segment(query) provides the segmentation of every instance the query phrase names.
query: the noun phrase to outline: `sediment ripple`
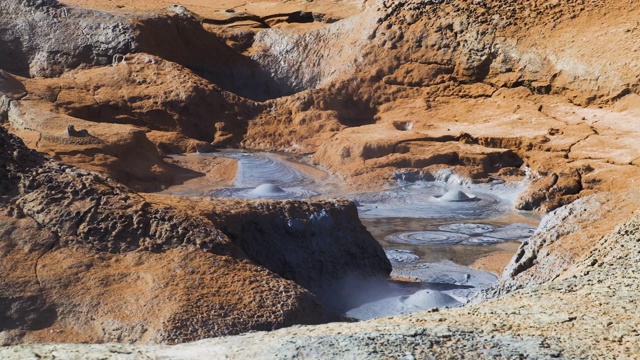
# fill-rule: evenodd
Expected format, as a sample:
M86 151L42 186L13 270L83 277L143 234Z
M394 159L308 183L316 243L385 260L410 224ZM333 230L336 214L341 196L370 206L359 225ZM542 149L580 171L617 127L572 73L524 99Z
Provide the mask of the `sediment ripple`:
M223 153L223 156L238 159L238 165L235 185L240 188L256 187L266 183L273 184L285 187L293 187L301 184L307 179L302 173L283 162L273 159L268 156L259 154L237 153Z
M468 235L447 232L439 231L414 231L412 232L403 232L392 234L386 237L385 240L396 243L414 245L451 245L458 244L469 239Z

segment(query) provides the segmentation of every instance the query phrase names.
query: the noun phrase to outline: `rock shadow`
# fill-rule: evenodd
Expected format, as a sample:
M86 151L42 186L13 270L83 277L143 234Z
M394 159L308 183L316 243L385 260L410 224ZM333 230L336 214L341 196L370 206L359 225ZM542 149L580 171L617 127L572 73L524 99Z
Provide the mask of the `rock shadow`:
M287 84L273 78L272 74L261 66L257 61L241 54L228 46L216 35L204 29L201 22L190 16L171 15L173 16L150 17L142 20L137 26L140 50L180 64L190 69L200 76L214 83L223 89L255 101L263 101L292 94L297 92Z
M0 331L19 329L24 330L40 330L52 326L55 322L58 315L54 306L45 302L41 296L20 296L16 297L0 297Z
M0 32L0 69L25 77L29 77L29 60L24 51L24 45L19 38L15 38L4 40L4 36Z

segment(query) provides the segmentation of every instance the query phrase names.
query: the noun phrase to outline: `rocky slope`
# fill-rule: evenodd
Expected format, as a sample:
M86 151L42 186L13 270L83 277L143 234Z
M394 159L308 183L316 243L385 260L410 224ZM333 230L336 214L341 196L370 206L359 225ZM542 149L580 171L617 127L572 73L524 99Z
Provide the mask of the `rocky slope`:
M621 121L604 121L603 117L624 118L627 114L582 107L593 104L604 106L624 97L637 109L637 100L632 100L639 72L633 63L620 61L620 54L635 52L638 45L633 35L633 15L640 10L633 4L604 4L594 1L577 2L563 6L552 3L522 2L515 5L502 2L412 1L375 3L365 15L379 18L372 26L361 20L359 29L369 29L368 42L347 41L352 54L349 65L340 66L344 76L318 89L272 101L276 114L265 114L250 124L244 143L249 147L284 148L315 152L314 161L360 184L383 178L399 167L432 174L440 167L455 167L461 174L477 179L495 176L497 169L524 163L540 174L540 181L520 203L519 208L550 210L575 199L577 193L594 187L593 172L609 172L611 162L622 166L635 161L639 154L618 135L632 130ZM589 20L606 13L620 13L624 21L613 22L610 17L597 37L620 50L598 52L597 56L584 56L596 46L578 36L590 27ZM309 63L329 63L315 47L301 44L292 52L302 52ZM597 151L594 142L601 143L610 139L618 152L612 157ZM320 31L311 31L306 37L317 36L320 44L327 36ZM530 39L548 39L547 42L532 43ZM286 138L273 136L285 129ZM337 40L325 49L340 46Z
M70 10L53 0L44 1L7 1L0 5L0 10L3 15L0 21L0 27L4 30L0 39L2 55L1 67L10 72L24 76L53 76L62 74L65 70L75 68L82 65L106 65L112 63L114 55L129 53L136 48L129 35L133 29L126 19L106 13L83 10Z
M292 221L296 221L297 241L313 241L314 247L297 247L297 254L306 262L291 262L287 260L290 239L250 236L225 229L233 241L205 217L188 210L189 202L181 209L147 201L144 197L100 175L49 160L25 147L20 140L0 128L2 201L4 210L1 216L1 253L0 311L2 343L38 342L181 342L254 330L262 330L303 323L317 323L336 318L322 308L315 296L290 279L314 289L333 280L314 267L329 259L333 271L376 277L387 277L391 268L381 248L358 222L352 203L289 203L287 213L278 213L276 204L256 204L253 212L234 218L237 226L258 224L266 218L271 229L290 229ZM311 220L291 220L290 214L307 214L306 207L321 207L323 213L317 220L330 223L334 232L330 233ZM365 262L354 261L348 254L357 254L363 247L371 251ZM213 204L200 204L213 217L219 217ZM238 203L225 209L242 212L246 204ZM252 253L246 253L242 249L245 242L253 242ZM254 254L272 254L267 257Z
M513 358L571 358L635 358L640 350L638 328L640 321L635 312L638 300L635 290L639 280L637 275L640 252L638 238L639 216L635 214L590 246L589 255L564 266L565 272L542 284L528 286L491 301L458 308L379 319L353 324L333 324L311 327L294 327L271 332L265 332L208 340L171 347L111 345L98 346L46 345L0 349L2 356L28 359L37 356L57 356L80 358L87 356L120 357L124 359L144 358L195 359L213 354L220 359L256 358L269 359L275 354L284 359L308 358L434 358L447 357L476 359ZM602 196L575 203L570 211L558 210L567 222L574 221L580 226L587 217L599 215L600 208L592 203L604 200ZM538 236L545 231L562 233L563 224L553 222L554 212L548 216Z
M637 111L636 83L640 73L634 63L621 61L617 54L637 51L632 18L640 11L634 3L618 4L584 0L562 5L529 1L523 3L447 1L371 2L361 6L351 2L340 3L346 13L360 12L342 21L303 23L257 29L244 23L210 26L205 20L224 13L234 4L198 5L191 11L182 7L157 8L158 13L108 13L63 6L54 2L5 5L3 48L21 46L29 65L22 68L45 67L51 72L19 71L17 63L4 66L22 75L53 76L65 69L78 68L58 78L24 80L30 94L24 101L29 109L39 107L52 112L51 121L63 129L72 122L87 129L93 125L77 121L128 124L144 129L177 132L171 145L154 139L164 150L173 152L206 145L180 140L181 136L220 145L314 153L313 161L344 177L352 186L379 188L396 169L433 174L444 167L481 182L495 176L523 175L515 169L525 163L540 179L518 205L520 209L548 211L594 191L620 187L609 181L611 172L634 172L624 167L640 158L640 154L628 143L636 131L615 118L634 118ZM156 189L174 181L171 170L150 149L137 154L136 166L128 165L123 154L101 144L75 148L73 153L56 141L39 143L37 148L68 161L100 171L138 189ZM44 28L55 28L54 37L28 37L29 29L21 20L33 13L42 18ZM76 39L78 29L65 16L108 24L119 31L88 31L86 36ZM612 48L602 49L580 36L597 16L605 24L597 37ZM90 48L95 54L86 59L64 48L72 43L75 49ZM107 49L96 44L130 43L130 48ZM115 59L114 66L86 69L103 63L94 59ZM614 143L615 153L603 153L600 149L603 143ZM266 3L255 3L255 9L264 18ZM272 4L272 13L295 4ZM587 56L592 48L598 48L598 56ZM110 8L106 3L95 3L94 8ZM309 9L318 11L325 6L319 3ZM626 105L597 109L615 103ZM149 54L127 55L135 51ZM236 95L262 101L258 103Z
M322 300L340 300L338 294L330 292L336 287L340 287L343 280L350 278L363 280L377 277L383 279L391 272L391 266L382 249L367 231L357 218L357 210L354 204L346 200L319 200L311 202L290 200L276 201L247 201L228 199L220 199L214 202L208 200L185 198L178 199L174 196L154 195L145 195L148 200L163 204L172 204L181 208L189 208L194 212L207 218L253 261L280 275L297 283L310 290Z

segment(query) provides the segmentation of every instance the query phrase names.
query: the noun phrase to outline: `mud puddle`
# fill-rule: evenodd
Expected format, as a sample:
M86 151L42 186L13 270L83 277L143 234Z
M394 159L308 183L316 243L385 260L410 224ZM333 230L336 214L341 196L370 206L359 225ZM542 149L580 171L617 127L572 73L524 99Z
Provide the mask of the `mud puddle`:
M383 247L393 266L392 277L404 280L383 282L377 280L347 279L328 294L320 295L320 300L332 309L357 319L361 319L400 314L435 308L462 306L478 292L492 285L497 279L497 274L469 267L476 261L496 253L513 254L521 243L532 235L540 220L537 216L513 211L513 201L527 184L506 184L498 182L487 184L470 184L446 171L436 175L436 181L398 182L397 186L379 192L351 193L344 191L339 182L324 171L285 154L238 151L226 151L212 154L195 154L180 156L181 161L202 161L215 157L235 160L237 171L233 182L216 182L193 179L189 183L167 189L165 193L193 196L228 197L251 199L272 199L347 198L356 203L362 222Z

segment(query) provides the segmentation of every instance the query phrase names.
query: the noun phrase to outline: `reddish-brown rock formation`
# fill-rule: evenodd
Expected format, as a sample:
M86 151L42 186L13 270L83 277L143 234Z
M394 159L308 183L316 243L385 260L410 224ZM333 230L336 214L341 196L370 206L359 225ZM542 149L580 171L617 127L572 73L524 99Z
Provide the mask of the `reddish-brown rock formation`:
M309 291L276 273L314 289L336 280L314 265L330 258L333 271L385 277L390 271L390 265L380 247L359 223L353 205L348 203L290 204L284 214L278 211L281 207L254 208L253 213L236 214L232 222L239 228L267 223L272 232L262 236L225 229L233 241L216 227L222 225L188 210L189 202L181 209L147 201L144 197L100 175L49 160L26 148L21 141L0 129L0 178L3 212L0 216L1 255L0 314L3 343L30 342L181 342L254 330L264 330L302 323L317 323L336 318L326 312ZM319 206L327 213L319 220L332 223L331 233L311 220L294 219ZM297 221L298 235L290 239L275 237L290 227L290 221ZM293 240L314 242L315 246L291 248ZM238 203L224 210L228 212L248 206ZM363 249L370 251L362 262L357 259ZM206 214L217 219L221 215L212 209ZM293 255L306 260L302 262L291 261ZM230 219L225 226L233 227Z

